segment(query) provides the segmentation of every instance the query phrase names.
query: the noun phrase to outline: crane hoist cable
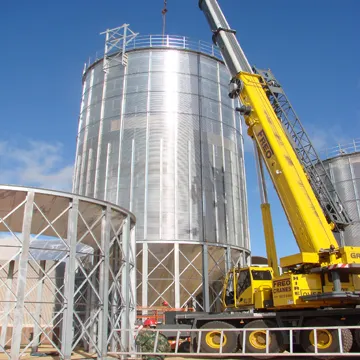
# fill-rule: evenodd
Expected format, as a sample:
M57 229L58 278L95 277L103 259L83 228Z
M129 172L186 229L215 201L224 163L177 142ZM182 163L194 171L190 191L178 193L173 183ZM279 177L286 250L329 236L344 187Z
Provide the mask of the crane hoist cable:
M165 35L166 21L166 13L168 12L167 5L167 0L164 0L164 6L162 10L163 26L162 31L163 39Z

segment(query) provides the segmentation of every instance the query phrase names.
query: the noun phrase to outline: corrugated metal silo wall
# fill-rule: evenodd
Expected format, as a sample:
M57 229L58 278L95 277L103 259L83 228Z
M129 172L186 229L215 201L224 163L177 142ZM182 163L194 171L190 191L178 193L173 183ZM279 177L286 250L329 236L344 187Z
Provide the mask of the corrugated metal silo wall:
M339 156L325 160L324 163L326 169L329 173L336 190L343 202L345 207L349 214L353 223L346 228L343 234L339 237L337 239L340 245L343 244L350 246L360 246L360 164L360 152Z
M83 92L78 137L76 166L74 180L74 192L114 202L131 210L137 216L136 235L138 246L138 303L144 306L159 305L162 300L166 300L173 306L179 307L190 301L196 302L196 297L201 291L201 285L207 285L203 273L208 272L210 304L218 296L220 284L215 284L229 267L240 260L245 263L249 250L249 240L242 133L240 119L234 110L235 102L228 97L229 74L222 62L200 53L170 49L128 51L128 63L126 67L120 65L110 68L104 77L103 61L93 64L84 75ZM204 242L208 245L204 258ZM199 300L197 306L204 308Z

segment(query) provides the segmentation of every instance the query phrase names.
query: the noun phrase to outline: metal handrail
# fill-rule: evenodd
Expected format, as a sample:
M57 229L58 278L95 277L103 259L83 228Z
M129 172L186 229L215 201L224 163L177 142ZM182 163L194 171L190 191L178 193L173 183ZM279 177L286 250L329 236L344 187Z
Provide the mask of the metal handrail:
M223 60L220 51L217 46L207 42L200 40L193 40L188 37L183 36L171 35L138 35L133 39L126 44L126 51L148 48L171 48L195 51L207 55L214 57L220 60ZM97 51L95 55L89 58L86 64L86 69L90 66L95 62L103 58L104 56L104 50L99 50L101 51Z
M360 151L360 139L354 139L353 141L348 143L342 144L338 144L335 146L323 149L319 151L320 154L323 159L333 158L334 157L349 154L355 153Z
M230 357L233 358L254 357L253 353L246 352L246 333L252 332L257 330L266 332L266 337L268 340L271 332L278 332L287 333L289 342L286 351L280 353L276 353L276 357L310 357L315 354L320 357L325 356L343 355L349 357L360 358L360 353L358 350L355 352L345 352L343 346L343 338L341 335L341 329L347 329L360 331L360 326L328 326L324 327L289 327L269 328L265 329L261 328L253 328L205 329L149 329L147 330L156 332L153 352L142 352L134 346L132 351L113 351L108 353L109 356L128 355L126 358L148 356L160 353L156 351L159 333L166 331L167 337L170 333L172 338L179 340L181 338L189 338L189 333L193 334L192 337L197 339L196 344L192 352L186 353L179 352L179 347L178 340L173 353L161 353L161 355L168 356L173 356L180 353L182 358L206 357L218 359ZM297 351L294 342L294 332L315 330L316 329L335 329L337 332L337 336L339 343L339 347L338 351L324 353L320 352L316 344L313 352L301 352ZM201 350L202 333L211 331L215 331L220 332L220 339L224 338L224 333L235 332L239 335L243 333L241 348L238 352L234 353L224 352L222 341L220 341L220 347L218 353L207 353L199 351ZM128 329L113 329L111 334L117 333L120 337L124 336L135 340L140 330ZM268 357L269 354L274 355L275 353L270 351L269 346L269 341L266 341L267 345L264 353L257 353L256 357ZM314 333L314 342L317 343L317 330Z

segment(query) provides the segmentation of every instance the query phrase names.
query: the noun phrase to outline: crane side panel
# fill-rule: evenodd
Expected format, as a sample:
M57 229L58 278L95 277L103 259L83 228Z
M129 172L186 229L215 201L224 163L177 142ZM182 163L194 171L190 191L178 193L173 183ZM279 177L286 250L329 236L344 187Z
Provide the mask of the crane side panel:
M249 127L248 133L256 139L267 168L291 226L296 240L301 251L317 253L322 249L328 249L331 245L338 246L312 188L279 120L275 114L257 75L245 73L240 73L239 78L245 85L240 97L242 103L252 108L250 115L246 118L246 122Z

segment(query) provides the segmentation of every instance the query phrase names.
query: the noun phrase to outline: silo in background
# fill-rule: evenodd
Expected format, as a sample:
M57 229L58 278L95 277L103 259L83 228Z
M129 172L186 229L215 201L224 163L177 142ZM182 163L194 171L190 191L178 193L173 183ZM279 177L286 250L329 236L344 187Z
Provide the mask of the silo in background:
M325 168L329 173L336 190L342 201L352 221L352 224L346 227L345 231L338 237L339 244L349 246L360 246L360 140L354 140L353 142L345 145L341 145L328 149L323 152L325 159L323 161Z
M73 189L75 193L106 200L126 207L136 215L138 305L145 307L159 306L164 301L177 308L187 305L206 310L214 309L220 294L223 275L232 265L247 262L250 253L242 130L239 116L235 111L236 103L228 97L229 74L216 47L203 42L195 42L180 36L140 36L132 32L127 25L106 32L105 54L86 65L83 76L83 90L77 142L77 150Z

